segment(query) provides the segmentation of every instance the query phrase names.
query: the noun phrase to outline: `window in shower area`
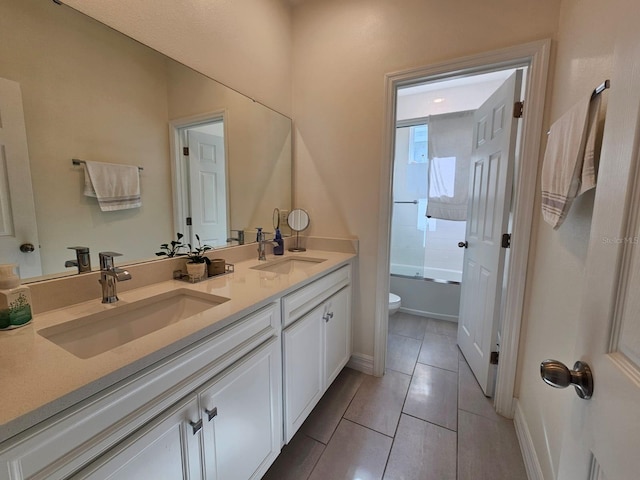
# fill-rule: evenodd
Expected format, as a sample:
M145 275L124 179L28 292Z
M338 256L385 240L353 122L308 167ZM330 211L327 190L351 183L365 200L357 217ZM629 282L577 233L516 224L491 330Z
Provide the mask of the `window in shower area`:
M396 147L394 163L393 197L394 201L393 208L390 256L391 260L390 270L392 275L397 275L457 282L461 281L464 249L457 247L458 242L465 240L466 221L452 221L426 217L429 186L428 124L424 121L405 122L396 129ZM439 191L453 190L456 168L456 157L435 157L430 160L438 163L437 176L432 173L432 179L437 180Z

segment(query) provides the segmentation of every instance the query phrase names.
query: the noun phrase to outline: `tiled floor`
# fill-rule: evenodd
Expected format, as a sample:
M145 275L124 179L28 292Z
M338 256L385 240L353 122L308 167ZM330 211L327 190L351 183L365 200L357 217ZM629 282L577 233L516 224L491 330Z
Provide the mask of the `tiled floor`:
M527 480L513 422L495 414L490 400L485 397L456 345L456 324L419 317L400 312L390 319L386 375L381 378L372 377L347 368L343 370L289 444L285 448L265 476L264 480L367 480L374 479L397 480Z

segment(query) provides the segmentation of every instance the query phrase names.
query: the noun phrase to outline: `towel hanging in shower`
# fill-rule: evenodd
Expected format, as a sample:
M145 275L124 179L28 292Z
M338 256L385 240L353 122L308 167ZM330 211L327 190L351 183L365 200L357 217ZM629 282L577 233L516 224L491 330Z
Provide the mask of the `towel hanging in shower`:
M430 116L428 122L428 156L429 160L427 217L459 221L465 221L467 217L467 210L469 175L469 169L472 147L473 111Z

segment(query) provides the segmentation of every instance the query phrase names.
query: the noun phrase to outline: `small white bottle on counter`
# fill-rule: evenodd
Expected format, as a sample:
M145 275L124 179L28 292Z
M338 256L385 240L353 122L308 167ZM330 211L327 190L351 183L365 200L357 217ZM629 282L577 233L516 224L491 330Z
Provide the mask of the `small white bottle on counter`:
M0 264L0 330L12 329L20 327L29 323L33 319L31 304L31 297L29 287L20 285L20 279L16 270L18 265L14 264Z

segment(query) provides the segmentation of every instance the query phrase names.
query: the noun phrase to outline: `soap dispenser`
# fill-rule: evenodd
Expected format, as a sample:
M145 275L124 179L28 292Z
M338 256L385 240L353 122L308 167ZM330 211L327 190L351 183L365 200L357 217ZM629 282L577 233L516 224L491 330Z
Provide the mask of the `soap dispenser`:
M277 245L274 245L273 251L274 255L283 255L284 251L284 242L279 228L276 228L275 233L274 241Z
M31 297L29 287L20 285L20 279L16 271L17 264L0 264L0 330L17 328L27 324L32 320Z

